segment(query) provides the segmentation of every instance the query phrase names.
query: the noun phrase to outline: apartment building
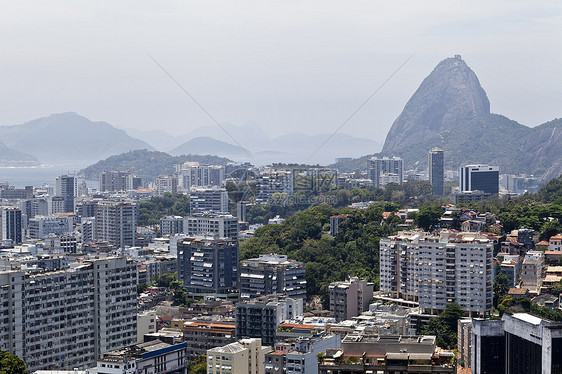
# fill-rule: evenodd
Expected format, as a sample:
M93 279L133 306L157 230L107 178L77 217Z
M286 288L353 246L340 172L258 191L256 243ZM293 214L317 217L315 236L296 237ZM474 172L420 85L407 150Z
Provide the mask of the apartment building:
M394 157L390 158L386 157L380 158L374 157L369 160L368 178L372 181L374 187L382 187L389 183L403 184L404 176L404 167L403 160L399 157Z
M189 236L198 236L202 235L209 236L217 236L223 238L228 238L235 241L238 240L238 236L239 228L238 219L229 214L221 214L203 213L201 214L193 215L183 218L183 233Z
M160 219L160 233L162 236L169 235L173 235L183 233L183 222L184 218L181 216L166 216Z
M442 350L436 347L436 336L382 336L365 333L363 334L350 334L343 338L341 344L341 349L327 349L326 354L318 358L318 374L330 374L343 373L350 374L371 373L384 374L407 373L417 374L428 373L452 374L457 372L454 357L454 352Z
M72 370L74 368L90 368L104 352L134 343L136 339L136 269L133 263L121 257L89 260L74 265L68 269L29 274L19 271L0 271L0 315L5 317L0 319L0 350L5 350L22 358L30 372L42 369Z
M521 274L521 279L522 287L528 288L532 292L537 292L540 287L540 283L542 279L544 268L544 253L541 251L528 251L525 255L522 265Z
M238 243L228 238L192 237L179 240L177 244L178 274L178 279L183 282L189 291L195 294L225 294L237 288L238 284Z
M374 287L373 283L370 283L365 280L355 277L348 277L347 281L339 282L334 282L329 285L330 301L330 316L335 318L338 321L346 320L359 315L368 308L370 302L373 296Z
M126 246L136 246L136 229L139 212L138 204L133 202L101 201L96 204L95 211L95 239L106 242L117 247L122 248Z
M293 319L303 314L303 300L284 297L277 297L272 295L257 298L250 301L240 302L236 304L235 318L236 324L236 338L258 337L261 338L264 344L273 345L276 337L276 331L282 321L289 319Z
M432 194L438 196L444 196L444 151L438 148L434 148L429 152L428 157L428 169L429 181L432 186Z
M190 211L191 215L208 212L223 213L228 213L228 194L225 188L211 187L206 188L202 187L192 187L189 194L190 200Z
M0 207L0 241L9 241L13 244L22 244L22 213L21 209L14 207L8 207Z
M257 338L252 339L242 339L238 342L232 343L222 347L213 348L207 351L207 374L214 374L227 373L232 374L265 374L265 354L269 352L272 348L262 345L261 339Z
M29 237L33 239L42 239L49 234L53 234L58 235L70 233L73 231L73 224L74 218L72 217L61 215L51 215L49 216L36 216L33 218L29 219L28 227Z
M257 194L256 199L256 203L268 203L275 193L280 193L285 194L288 196L292 195L294 188L293 173L289 170L264 170L258 177L256 183Z
M67 213L70 212L74 212L74 200L77 195L77 177L70 175L63 175L56 178L56 196L63 198L64 204L63 212Z
M551 236L551 238L549 240L548 250L551 251L562 251L562 234L557 234L559 235Z
M185 189L189 189L192 187L217 186L221 186L224 184L225 176L225 167L217 165L202 165L196 162L184 162L186 163L176 165L176 173L179 179L179 185Z
M235 324L231 322L199 322L191 321L185 323L183 327L183 332L184 340L187 344L187 355L188 359L195 359L197 356L205 354L208 349L225 346L236 341L235 336Z
M97 361L97 366L89 371L90 374L129 374L133 373L174 374L183 374L187 373L186 343L180 343L172 345L163 342L159 340L152 340L150 341L136 344L120 349L105 353L104 356Z
M437 313L445 309L448 304L457 303L466 311L472 313L485 313L491 310L493 292L492 288L493 278L492 266L493 254L493 243L487 236L477 233L451 233L443 230L438 236L419 231L404 231L395 236L380 239L380 289L397 297L419 302L420 308L429 313Z
M308 338L287 339L283 342L276 343L273 351L265 355L265 374L299 374L303 373L310 374L318 374L318 355L325 352L329 349L341 349L341 339L339 335L323 334Z
M268 255L261 255L257 258L245 260L240 263L240 295L242 299L249 299L261 296L273 294L283 294L293 298L299 298L306 299L306 271L304 263L292 260L288 260L286 255L280 255L270 254Z

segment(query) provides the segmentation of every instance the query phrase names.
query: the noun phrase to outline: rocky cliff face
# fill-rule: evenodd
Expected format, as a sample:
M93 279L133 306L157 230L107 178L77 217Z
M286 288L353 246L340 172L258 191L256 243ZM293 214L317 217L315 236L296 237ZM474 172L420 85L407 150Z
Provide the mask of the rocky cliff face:
M423 82L408 102L388 133L382 152L383 155L396 155L404 158L406 168L424 169L427 164L427 152L434 147L441 147L445 152L445 162L449 168L456 168L462 165L473 163L487 163L500 166L500 173L525 173L534 174L545 179L552 179L562 173L562 119L557 119L534 128L527 127L500 115L490 113L489 101L475 74L459 56L442 60Z
M406 105L403 111L393 124L387 136L383 149L383 153L391 153L412 144L427 140L445 130L454 130L462 124L475 118L490 113L490 104L485 92L482 88L476 75L459 56L442 60L429 76L425 79Z
M562 119L556 119L536 127L522 140L522 156L524 157L529 169L546 180L555 178L562 174Z

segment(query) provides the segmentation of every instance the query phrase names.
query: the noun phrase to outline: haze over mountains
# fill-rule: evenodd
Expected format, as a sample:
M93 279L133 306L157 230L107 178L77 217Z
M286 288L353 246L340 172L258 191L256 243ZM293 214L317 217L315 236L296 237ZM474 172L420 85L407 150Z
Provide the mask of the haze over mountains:
M69 112L56 114L30 121L21 125L9 126L0 126L0 138L7 148L0 155L0 159L4 160L6 153L16 151L24 154L21 159L32 157L43 163L55 163L73 161L93 162L112 155L135 149L155 149L150 145L143 141L130 137L125 131L120 130L105 122L93 122L86 118L75 113Z
M34 120L21 125L0 127L0 162L4 165L36 164L40 162L54 163L67 160L89 163L131 150L143 149L164 151L173 156L185 154L216 155L238 161L250 161L258 166L278 162L290 163L329 164L337 157L355 157L356 159L333 165L341 170L348 171L367 168L367 159L381 151L381 145L374 140L338 133L329 140L330 134L308 135L299 133L269 138L256 123L237 125L226 123L222 125L226 131L215 125L203 126L184 134L168 134L162 130L144 131L130 129L126 132L105 122L93 122L75 113L61 113ZM387 135L381 155L403 157L407 169L425 170L428 150L435 147L444 149L447 168L454 168L470 163L487 163L498 165L501 173L528 173L550 179L562 174L562 119L557 119L533 128L522 125L504 116L491 113L489 100L476 75L458 55L441 61L422 83L407 103Z
M359 138L344 134L338 134L328 142L311 158L312 152L328 139L329 134L314 135L298 134L291 134L271 139L254 123L238 126L228 123L221 125L236 139L237 145L218 125L204 126L182 135L172 135L160 130L144 131L129 129L125 131L105 122L94 122L73 112L56 114L30 121L21 125L7 126L0 126L0 141L4 141L4 146L0 146L0 163L6 166L37 165L41 163L57 164L63 162L72 162L86 165L111 156L133 150L145 149L165 151L174 156L185 154L212 155L227 157L236 161L249 161L258 165L262 165L274 162L305 162L326 164L332 162L336 156L360 157L365 154L379 151L383 145L373 140ZM349 150L346 144L354 144Z
M309 135L302 133L288 134L270 139L259 126L253 122L238 126L230 123L223 123L222 126L226 131L216 125L203 126L182 135L177 136L168 134L162 131L142 131L131 129L126 129L129 134L150 143L159 150L175 155L191 153L198 154L205 151L218 156L226 157L239 161L249 161L256 164L261 165L277 162L292 163L299 163L303 162L325 164L333 162L335 157L359 157L363 155L380 151L382 145L375 140L339 133L328 141L330 134ZM318 149L317 154L312 153ZM235 141L228 135L232 135Z

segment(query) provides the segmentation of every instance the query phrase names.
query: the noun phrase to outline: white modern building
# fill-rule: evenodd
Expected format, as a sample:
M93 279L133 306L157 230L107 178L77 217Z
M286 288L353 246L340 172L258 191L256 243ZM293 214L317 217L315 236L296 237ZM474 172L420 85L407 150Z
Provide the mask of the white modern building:
M390 158L386 157L381 158L373 157L369 162L368 178L372 181L374 187L382 187L389 183L395 183L402 184L404 179L404 167L403 160L399 157L394 157Z
M50 234L54 234L59 235L73 232L73 218L65 215L50 215L48 216L39 216L29 219L28 228L30 238L35 239L41 239Z
M285 194L287 197L293 194L294 186L293 173L289 170L279 170L269 169L260 173L257 179L256 184L257 193L256 200L257 203L269 203L275 193Z
M219 374L223 373L234 374L265 374L265 354L271 351L271 347L263 346L260 338L252 338L248 339L242 339L238 342L232 343L225 346L207 350L207 374Z
M178 176L179 182L179 186L187 190L192 187L223 186L225 179L225 167L217 165L202 165L196 162L184 162L186 163L176 165L176 173Z
M544 267L544 252L540 251L528 251L525 255L522 265L521 273L521 277L522 287L528 288L532 292L537 292L540 287L540 283L542 278Z
M213 187L206 188L200 187L190 188L190 211L191 215L208 212L223 213L228 213L228 194L225 188Z
M156 190L158 195L162 195L165 193L177 193L178 189L178 178L174 175L167 175L165 176L161 176L157 178L154 182L154 187Z
M194 215L183 218L183 233L189 236L217 236L223 238L227 238L237 241L239 229L238 219L229 214L212 214L206 213L204 214Z
M95 227L94 231L95 239L108 242L108 243L120 248L127 246L136 246L136 229L139 212L138 204L133 202L101 201L96 204L95 211Z
M499 193L499 166L481 165L467 165L459 168L459 186L461 192L477 191L481 191L488 194L495 194Z
M483 314L490 311L492 306L493 284L492 264L493 256L493 242L486 236L476 233L451 233L444 231L438 236L419 231L404 231L395 236L380 239L380 289L397 297L419 302L420 308L433 313L444 310L449 303L457 303L467 312Z

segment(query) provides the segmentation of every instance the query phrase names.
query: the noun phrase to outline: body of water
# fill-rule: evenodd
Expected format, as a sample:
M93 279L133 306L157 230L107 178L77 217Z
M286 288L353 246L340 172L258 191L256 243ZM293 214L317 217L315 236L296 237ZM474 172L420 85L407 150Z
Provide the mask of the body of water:
M88 165L68 164L64 165L45 165L34 167L0 167L0 182L7 182L17 188L23 188L28 185L34 186L38 187L45 183L55 186L56 177L66 174L75 174ZM94 181L86 180L88 187L98 188L99 184L97 180Z

